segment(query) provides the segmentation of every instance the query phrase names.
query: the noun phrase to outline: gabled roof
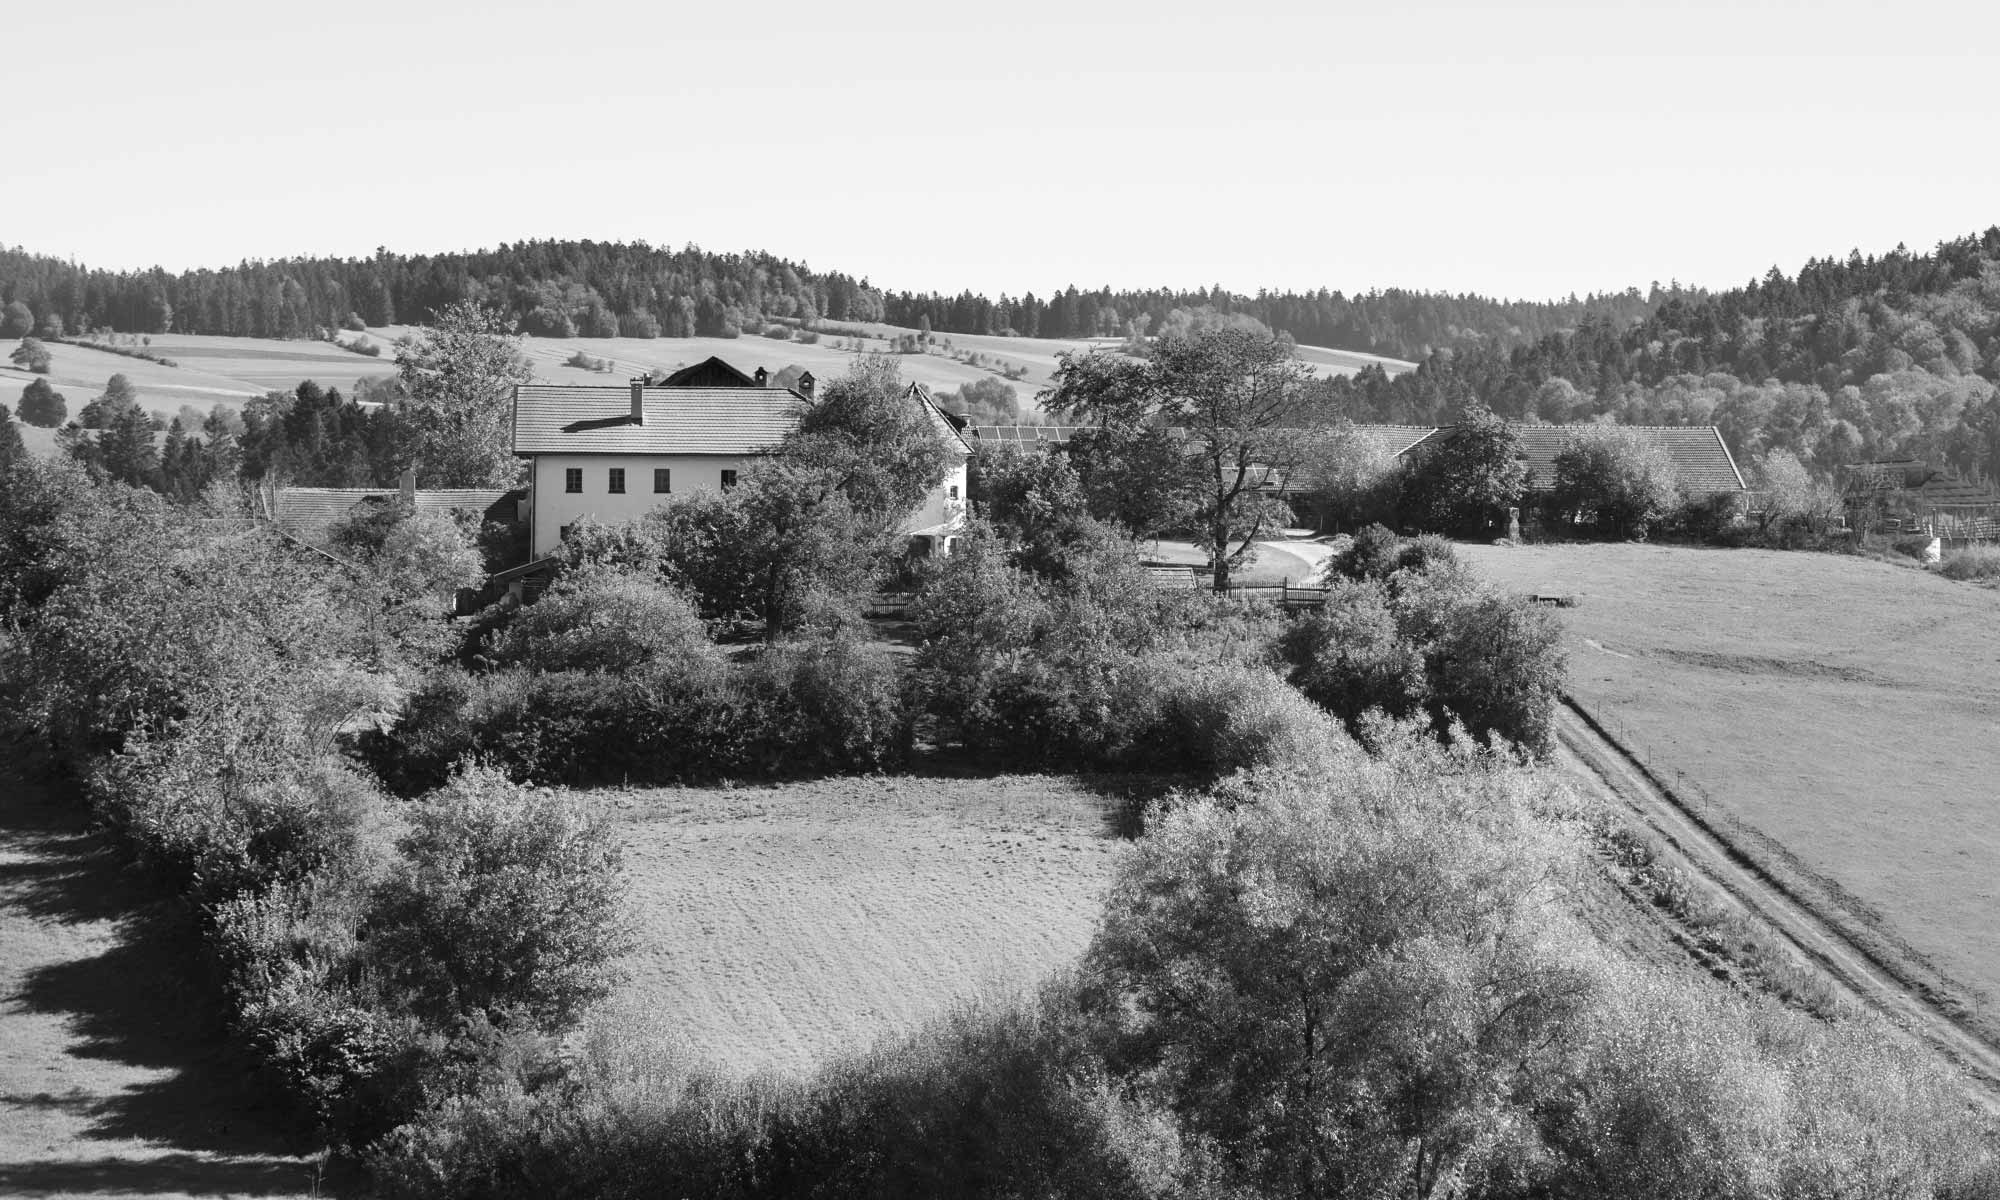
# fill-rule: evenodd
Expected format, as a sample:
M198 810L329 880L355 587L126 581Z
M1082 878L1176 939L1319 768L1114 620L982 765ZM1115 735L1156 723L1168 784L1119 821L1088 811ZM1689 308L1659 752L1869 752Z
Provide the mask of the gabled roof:
M939 434L965 454L969 456L973 451L971 444L961 432L958 424L950 419L922 384L914 382L909 385L906 394L916 399L930 416L933 425Z
M1398 457L1435 435L1439 430L1433 426L1385 425L1366 425L1356 424L1350 428L1360 438L1388 457Z
M677 387L647 386L642 389L643 423L632 422L631 388L523 384L516 387L513 420L513 450L518 457L539 454L675 454L748 455L767 452L792 429L808 400L790 389L746 387Z
M1694 495L1746 490L1741 475L1716 426L1648 426L1614 425L1606 427L1634 434L1661 447L1672 460L1682 489ZM1555 457L1577 433L1597 426L1514 424L1510 427L1519 439L1521 460L1528 469L1528 490L1545 491L1553 487L1553 465Z
M652 381L654 386L679 387L735 387L746 388L758 386L753 378L716 355L701 362L682 368L657 381Z
M282 487L272 490L269 514L273 523L311 545L323 545L333 527L352 515L356 506L367 502L390 503L400 498L398 488L372 488L350 489ZM485 513L513 493L508 489L443 489L415 491L414 504L418 512L448 513L461 510Z

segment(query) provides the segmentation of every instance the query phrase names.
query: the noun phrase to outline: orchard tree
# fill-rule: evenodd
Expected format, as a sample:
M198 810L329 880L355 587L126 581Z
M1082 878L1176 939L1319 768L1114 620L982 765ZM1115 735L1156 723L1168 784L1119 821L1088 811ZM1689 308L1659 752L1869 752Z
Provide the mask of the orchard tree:
M1259 490L1270 474L1287 475L1300 457L1299 429L1317 423L1325 398L1309 367L1296 358L1291 340L1241 328L1215 327L1159 338L1143 362L1115 354L1062 354L1052 387L1040 397L1049 409L1096 424L1139 430L1178 430L1171 473L1200 480L1190 485L1194 501L1193 522L1213 564L1216 590L1228 588L1231 569L1252 554L1257 536L1289 519L1289 510Z
M61 426L68 417L66 398L58 392L44 379L34 379L29 382L22 394L20 402L20 418L24 423L45 428L56 428Z
M468 301L461 301L439 311L431 328L413 343L398 349L397 366L404 393L396 408L408 438L406 449L424 485L447 488L509 486L519 478L519 467L511 455L509 421L512 387L532 379L532 369L520 352L518 340L500 317Z

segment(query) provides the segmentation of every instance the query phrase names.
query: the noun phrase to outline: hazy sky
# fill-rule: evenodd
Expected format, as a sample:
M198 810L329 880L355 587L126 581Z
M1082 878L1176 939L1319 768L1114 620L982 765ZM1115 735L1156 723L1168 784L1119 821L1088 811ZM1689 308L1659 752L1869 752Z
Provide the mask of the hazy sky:
M1266 4L939 3L526 3L339 5L208 0L167 3L25 4L9 16L0 241L108 267L225 265L249 257L466 249L531 238L588 238L769 251L896 288L1045 294L1057 286L1402 287L1540 297L1668 280L1723 286L1824 253L1920 248L2000 222L2000 4Z

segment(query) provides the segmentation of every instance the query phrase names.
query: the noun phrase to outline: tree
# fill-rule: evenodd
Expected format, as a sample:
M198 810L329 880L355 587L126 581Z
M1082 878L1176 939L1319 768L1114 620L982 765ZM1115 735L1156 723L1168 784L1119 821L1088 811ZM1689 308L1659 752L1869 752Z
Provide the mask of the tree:
M1191 529L1196 524L1208 483L1199 457L1191 451L1179 430L1109 425L1078 430L1064 448L1079 477L1092 516L1116 525L1137 537L1155 537L1171 531Z
M118 410L95 440L96 455L89 460L100 468L107 477L137 487L151 487L156 483L159 460L154 444L154 431L150 418L135 404Z
M1465 410L1459 424L1418 447L1407 457L1400 482L1401 503L1405 517L1428 531L1478 533L1488 531L1505 520L1507 509L1520 501L1526 487L1526 469L1519 460L1519 439L1510 426L1489 410L1475 404Z
M1613 426L1591 426L1574 433L1552 461L1553 480L1547 503L1555 521L1587 526L1606 536L1643 537L1648 528L1675 510L1682 503L1675 464L1664 447L1638 433Z
M408 439L404 449L425 485L446 488L508 486L518 478L520 471L510 452L508 424L512 386L531 380L533 370L520 353L518 341L500 318L468 301L444 307L429 330L412 344L398 348L397 367L405 393L396 410Z
M1067 353L1061 356L1052 388L1041 397L1047 407L1093 423L1139 429L1179 429L1180 469L1196 475L1194 522L1213 564L1215 588L1227 589L1231 568L1252 554L1257 536L1289 518L1289 510L1259 490L1273 471L1282 477L1297 465L1299 429L1317 422L1325 395L1312 381L1312 369L1297 359L1289 337L1274 338L1251 329L1214 327L1160 338L1145 362L1114 355Z
M6 405L0 403L0 475L4 475L15 463L25 457L26 451L19 429Z
M1532 776L1402 734L1376 760L1359 755L1327 763L1330 778L1299 772L1261 773L1225 785L1218 796L1184 799L1160 816L1120 870L1086 963L1086 1005L1100 1020L1108 1064L1134 1088L1162 1100L1193 1144L1210 1148L1232 1195L1442 1197L1507 1151L1543 1095L1596 983L1573 949L1581 940L1565 913L1558 882L1569 868L1568 846L1533 814L1546 786Z
M34 319L33 314L26 304L19 300L15 300L8 303L0 313L0 337L11 338L23 338L31 334L34 328Z
M48 374L52 365L50 353L42 341L32 336L23 339L10 355L10 361L22 368L36 374Z
M107 382L105 391L85 404L78 417L79 424L86 428L108 429L115 419L126 411L138 409L137 395L125 374L119 373L111 376Z
M952 452L928 406L900 380L900 367L892 355L872 354L858 358L847 373L829 384L779 446L776 458L790 466L811 468L845 496L859 516L888 524L901 524L941 484L952 465Z
M66 398L60 393L54 390L46 379L34 379L29 382L22 394L20 402L20 416L23 422L43 428L56 428L61 426L68 417Z
M1794 454L1786 450L1773 450L1756 463L1755 472L1765 493L1764 525L1797 523L1816 536L1822 536L1843 511L1843 499L1838 491L1822 480L1815 479Z

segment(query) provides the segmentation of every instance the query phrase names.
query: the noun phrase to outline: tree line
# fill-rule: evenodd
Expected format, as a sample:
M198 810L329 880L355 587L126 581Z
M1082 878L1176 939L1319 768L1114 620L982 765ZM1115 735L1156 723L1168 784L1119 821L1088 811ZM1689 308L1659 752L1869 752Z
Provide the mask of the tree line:
M1333 384L1346 413L1357 421L1447 425L1474 403L1512 420L1718 426L1739 459L1785 450L1823 475L1842 463L1915 456L1973 479L1992 479L2000 459L2000 252L2000 226L1918 255L1901 247L1883 256L1815 259L1791 277L1776 269L1741 288L1705 295L1672 295L1634 324L1590 318L1522 345L1434 351L1410 374L1394 377L1373 368Z
M1624 292L1543 302L1391 289L1350 296L1331 290L1237 294L1222 288L1082 291L1073 284L1040 296L892 292L838 271L822 273L767 253L715 254L690 245L678 251L641 244L530 240L464 254L402 255L380 250L369 259L297 258L179 272L102 270L16 248L0 248L0 336L62 336L83 330L299 338L354 324L426 323L451 303L470 301L495 309L534 336L733 337L764 322L883 321L945 333L1058 337L1122 336L1162 332L1182 313L1207 309L1249 318L1300 341L1414 359L1436 348L1512 345L1595 319L1621 326L1642 318L1677 289Z

